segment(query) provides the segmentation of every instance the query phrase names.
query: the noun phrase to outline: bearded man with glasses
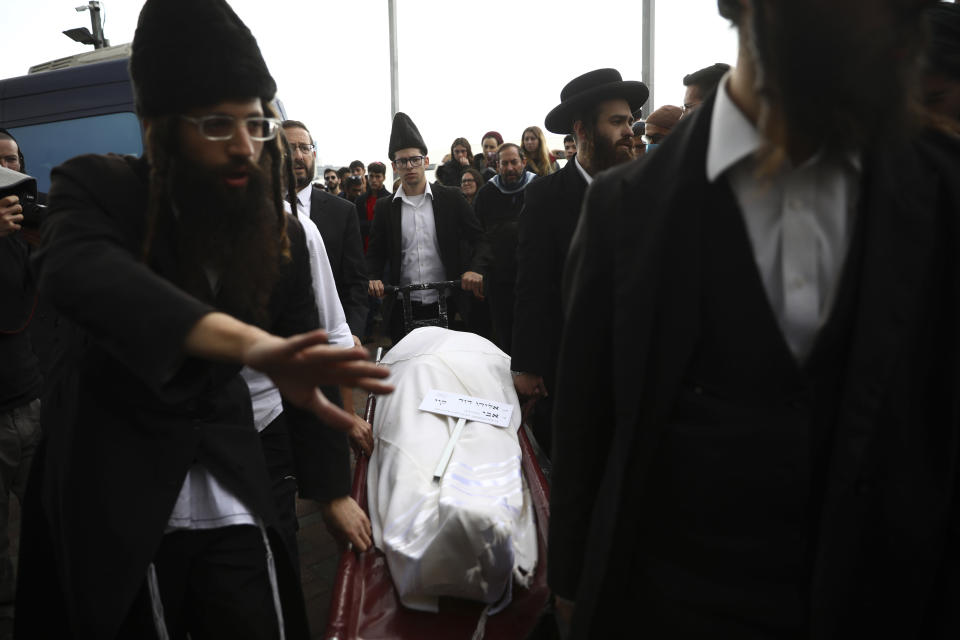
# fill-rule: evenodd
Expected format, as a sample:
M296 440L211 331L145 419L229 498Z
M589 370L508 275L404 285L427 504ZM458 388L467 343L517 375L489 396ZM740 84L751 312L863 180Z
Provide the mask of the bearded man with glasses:
M480 296L482 278L473 265L478 254L483 229L459 188L428 183L424 172L429 162L426 145L417 127L406 114L399 112L394 117L388 151L395 172L402 181L393 197L379 199L375 205L367 261L370 277L369 294L382 298L384 294L383 274L389 264L390 284L398 285L449 280L461 280L463 289ZM411 294L414 320L437 317L439 300L437 291L418 291ZM397 304L390 319L391 333L395 343L402 335L400 308ZM450 318L454 316L454 304L450 305Z
M53 170L49 214L37 263L42 292L76 329L42 412L49 429L39 448L24 507L16 634L26 638L308 638L301 587L276 531L277 513L247 386L238 374L243 364L268 375L288 402L310 411L333 428L351 430L355 420L320 394L318 385L345 384L389 392L377 379L386 373L367 361L364 349L330 347L318 323L303 227L284 211L283 155L269 103L277 89L250 31L223 0L146 0L133 41L130 70L145 137L145 158L82 155ZM298 476L312 471L302 463L318 458L324 443L320 429L299 429L292 421L287 429Z

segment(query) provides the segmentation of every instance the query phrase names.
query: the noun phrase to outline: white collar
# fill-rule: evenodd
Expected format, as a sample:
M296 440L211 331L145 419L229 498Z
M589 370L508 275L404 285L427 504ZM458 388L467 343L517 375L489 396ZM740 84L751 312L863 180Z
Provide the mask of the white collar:
M409 200L410 196L405 195L404 186L401 182L400 186L396 191L393 196L393 201L399 198L408 204L413 206L413 202ZM419 194L422 195L429 196L430 199L433 200L433 196L429 181L427 181L425 190L424 194Z
M744 158L752 155L760 149L764 140L756 128L735 104L729 95L727 86L730 72L728 72L721 81L717 91L711 118L706 167L708 181L713 182L724 172Z
M721 81L717 91L711 118L706 167L707 179L712 183L722 174L743 159L756 153L763 145L763 137L757 129L734 103L728 92L728 82L731 72L727 72ZM853 170L859 173L862 165L859 151L852 151L842 156ZM819 152L806 162L813 163L821 161L824 155Z
M593 177L589 175L579 162L579 158L578 155L574 155L573 161L577 170L585 180L588 186L592 183Z

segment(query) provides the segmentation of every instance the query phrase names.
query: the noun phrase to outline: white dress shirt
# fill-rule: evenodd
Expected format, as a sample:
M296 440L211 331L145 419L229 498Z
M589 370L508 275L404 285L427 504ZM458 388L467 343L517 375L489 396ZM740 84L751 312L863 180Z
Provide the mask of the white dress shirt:
M305 214L309 218L311 206L313 184L308 184L307 186L297 192L298 213ZM302 216L298 216L302 220Z
M407 196L402 187L394 194L393 199L401 198L401 260L399 282L401 286L417 283L446 281L446 273L440 255L440 251L437 237L432 192L428 182L423 195ZM413 291L410 300L426 304L437 302L439 298L437 291Z
M759 132L732 101L727 90L727 75L717 91L712 118L706 165L707 178L712 183L722 176L727 178L743 215L759 272L770 304L788 345L798 361L805 361L831 309L849 247L859 192L860 164L859 155L834 156L818 153L797 167L788 163L771 177L759 177L756 153L764 142Z

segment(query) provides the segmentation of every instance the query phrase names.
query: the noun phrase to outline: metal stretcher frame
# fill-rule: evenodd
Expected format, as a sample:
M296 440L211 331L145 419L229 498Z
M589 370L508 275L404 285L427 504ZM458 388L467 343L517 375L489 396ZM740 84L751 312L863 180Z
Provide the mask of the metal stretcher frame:
M453 280L430 283L419 283L398 287L387 285L384 293L396 295L402 305L404 335L417 328L431 326L449 327L448 311L446 298L456 289L460 288L460 280ZM434 319L414 320L412 312L412 303L410 295L413 291L423 291L425 290L435 290L439 292L438 307L438 317Z
M401 604L389 573L384 554L374 547L365 552L345 551L340 558L324 639L329 640L374 639L471 638L484 609L484 603L441 597L439 614L407 609ZM548 603L550 592L546 582L547 535L549 519L549 484L539 465L525 427L521 425L518 434L522 455L522 468L533 504L537 528L538 556L536 568L529 589L514 584L512 602L503 610L487 619L484 637L508 640L526 638L535 628ZM353 478L352 497L368 513L367 490L368 457L361 455L357 460ZM364 418L372 424L375 416L376 398L371 394L368 398Z

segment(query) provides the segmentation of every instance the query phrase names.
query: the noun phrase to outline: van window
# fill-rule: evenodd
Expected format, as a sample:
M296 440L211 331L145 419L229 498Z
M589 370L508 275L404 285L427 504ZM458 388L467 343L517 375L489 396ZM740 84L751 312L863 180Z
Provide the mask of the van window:
M90 153L102 154L109 153L140 155L143 151L140 125L137 116L130 111L19 127L9 129L18 142L25 158L27 173L36 178L39 192L48 192L50 184L50 172L54 167L75 156Z

